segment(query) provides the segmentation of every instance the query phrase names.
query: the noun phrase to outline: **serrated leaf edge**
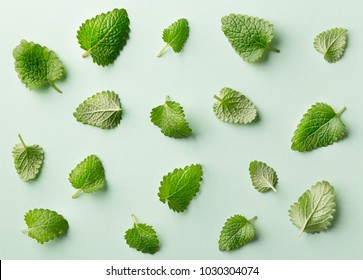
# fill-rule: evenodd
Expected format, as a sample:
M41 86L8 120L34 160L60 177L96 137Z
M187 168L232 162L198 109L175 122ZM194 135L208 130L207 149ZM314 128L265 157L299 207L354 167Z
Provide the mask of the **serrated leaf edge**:
M257 190L257 189L252 178L252 172L251 167L252 169L252 164L260 164L267 168L271 169L271 170L276 177L276 186L278 182L278 177L276 171L270 166L263 162L255 160L251 162L249 168L249 172L252 184L256 190ZM263 178L269 186L269 187L272 191L277 192L276 187L270 184L264 176ZM257 191L261 192L263 191L259 191L259 190Z
M225 87L221 89L219 95L214 95L214 98L218 100L213 104L213 108L214 114L219 120L229 123L240 124L249 124L255 121L258 115L258 113L256 105L245 95L238 91L228 87ZM215 106L217 106L221 104L221 102L224 100L225 94L222 98L221 95L223 90L231 90L237 92L240 96L238 97L243 98L245 98L250 105L252 105L255 112L255 116L254 119L251 120L246 122L240 122L236 120L233 120L231 121L225 117L219 118L221 117L218 117L215 110L214 111Z
M126 243L131 249L135 249L138 251L143 253L154 254L159 250L160 242L156 232L153 226L143 223L138 223L134 215L132 215L133 223L133 224L132 228L127 229L124 235L124 240L125 238ZM157 241L157 245L158 249L154 252L150 252L141 250L139 248L133 247L131 246L126 238L127 233L131 231L132 229L136 228L139 224L142 225L146 226L151 228L151 229L155 235Z
M44 151L42 147L36 144L37 145L30 145L30 146L25 144L23 139L21 135L19 134L18 133L18 137L21 143L15 144L12 151L13 158L16 171L19 176L24 182L28 182L37 178L40 174L41 167L43 166L44 160ZM34 167L37 171L35 176L34 177L27 180L24 179L21 175L19 169L20 169L20 165L16 163L15 151L17 146L20 146L24 151L28 148L34 148L39 149L39 152L42 158L41 163L39 164L34 165Z
M183 106L179 103L178 102L169 100L167 96L166 100L163 105L160 105L153 108L152 109L150 113L150 119L153 124L158 127L163 134L168 137L175 139L187 138L193 134L193 131L189 123L186 119L186 115L185 115ZM163 128L162 128L158 125L155 122L155 117L153 117L153 114L157 108L163 106L163 107L168 106L167 103L172 103L180 107L181 111L181 115L185 124L187 125L187 128L189 128L191 132L189 135L182 137L177 137L170 135L166 134Z
M24 233L25 233L31 238L35 239L38 243L43 244L50 241L55 239L58 238L63 235L67 232L69 228L69 224L67 220L60 214L55 211L49 209L39 208L35 208L28 211L24 214L24 220L28 228L21 231ZM47 238L42 242L43 241L39 241L35 238L30 236L29 233L29 226L26 221L25 218L30 212L39 211L39 210L41 211L48 212L48 211L53 214L55 214L59 216L66 221L68 226L66 232L57 236L52 236L51 238Z
M172 175L175 171L179 170L183 170L185 172L189 168L196 166L199 166L201 170L201 175L200 177L198 190L191 199L188 204L186 208L182 211L175 210L169 207L169 205L168 204L169 209L173 210L175 212L180 213L186 211L190 203L196 196L200 191L200 186L203 179L203 172L202 165L200 164L192 164L187 166L186 166L183 168L175 168L174 170L163 176L162 181L160 181L160 185L158 195L159 199L163 204L167 203L168 200L166 199L163 201L160 197L160 191L162 184L167 177Z
M122 105L119 96L116 92L108 90L104 91L98 92L87 98L82 102L78 105L73 115L76 119L78 122L95 127L103 129L111 129L116 127L121 123L122 117ZM107 94L108 96L113 95L115 95L118 100L120 104L120 107L118 104L114 104L120 109L116 111L110 110L108 110L117 113L115 112L120 112L121 114L120 120L117 121L114 125L105 127L98 126L87 123L80 120L77 116L77 115L81 109L81 107L89 105L87 103L94 99L98 98L100 96L104 94Z
M249 19L254 19L254 20L266 22L271 29L271 39L266 45L262 45L260 46L264 47L264 52L260 54L260 55L253 59L248 58L244 57L232 46L232 47L235 51L242 59L244 61L248 63L253 63L261 59L263 55L264 55L266 50L269 50L278 53L280 52L280 50L276 48L269 46L272 41L274 37L274 25L267 20L263 19L263 18L251 16L244 14L239 14L231 13L231 14L224 16L221 19L222 27L222 31L225 35L225 32L223 26L223 21L226 21L228 17L234 16L238 18L239 16L246 17ZM232 44L232 43L228 37L226 36L230 44Z
M186 42L189 36L189 33L190 29L188 20L185 18L179 18L179 19L170 24L168 27L163 30L162 38L163 40L166 44L162 49L158 52L157 57L161 57L165 51L168 47L172 47L172 48L175 53L180 53L183 49ZM180 21L186 22L186 23L188 30L188 36L184 43L183 43L182 47L179 51L175 50L172 46L172 44L175 39L175 38L170 42L166 42L165 36L165 32L173 26L173 25L178 23Z
M291 145L291 149L295 151L304 152L312 151L313 150L318 148L325 147L332 145L336 142L344 138L344 137L346 133L345 130L341 137L334 139L334 141L328 145L315 147L311 149L302 149L300 150L294 147L294 142L296 139L297 135L297 131L300 130L303 125L303 122L308 116L314 108L315 107L319 105L324 105L328 106L334 111L335 115L334 117L330 119L327 123L323 124L325 125L335 118L337 118L341 121L340 117L342 113L346 110L346 107L344 107L337 112L330 105L326 103L321 102L317 102L309 108L308 111L305 112L303 116L300 120L298 125L294 132L294 134L291 140L292 144ZM343 122L344 128L345 126ZM316 133L316 132L317 131L313 132Z
M315 50L324 55L324 59L328 62L331 63L335 63L339 60L341 59L341 58L344 54L346 49L347 39L347 34L348 30L344 28L342 28L336 27L338 28L334 28L326 30L318 34L314 39L314 43L313 43ZM335 31L343 31L344 33L344 47L341 49L340 50L338 54L338 58L335 60L331 61L327 59L327 56L326 56L329 51L329 49L324 52L321 51L318 42L321 36L324 36ZM333 44L332 44L328 47L330 48Z
M64 77L65 71L64 65L63 64L56 52L50 49L46 46L38 44L33 41L28 41L24 39L22 39L19 45L17 45L14 49L12 53L13 55L14 60L15 58L14 65L15 70L17 73L18 77L21 81L28 89L32 90L39 89L37 88L33 88L29 87L27 83L24 80L22 76L17 69L16 64L15 49L21 45L26 43L27 44L34 46L38 45L39 46L43 49L43 52L46 51L52 54L59 60L61 67L62 73L59 77L59 78L53 81L51 81L47 79L48 85L50 86L59 93L63 93L53 82L58 81Z
M226 251L235 250L233 249L227 249L229 250L224 249L222 250L220 247L220 242L222 233L225 228L229 222L233 219L237 217L241 217L248 221L247 222L244 226L245 227L248 223L251 224L254 230L254 235L253 239L252 239L244 244L235 249L241 248L242 247L254 239L255 239L256 231L253 225L253 223L257 218L257 216L255 216L248 220L246 217L240 214L236 214L234 215L229 217L225 222L220 233L219 240L218 239L219 249L220 251ZM241 230L243 228L242 226Z
M316 186L318 184L327 184L332 188L334 195L334 202L335 206L332 211L329 218L331 219L328 222L327 220L327 225L320 230L321 231L313 232L307 232L310 234L317 234L323 231L326 231L332 224L336 211L336 201L335 190L333 186L327 181L323 180L324 181L318 182L316 183L302 194L299 196L298 201L291 205L289 211L288 211L291 223L297 227L300 230L299 235L300 237L304 231L305 233L305 230L306 226L314 212L312 212L310 216L305 223L304 227L303 228L299 228L299 226L294 223L291 216L291 209L295 206L300 204L300 199L307 193L311 193L312 188Z
M68 179L74 189L78 190L72 197L72 198L76 198L77 197L82 193L93 193L105 188L106 186L106 180L105 178L105 183L103 187L101 189L94 191L88 191L86 192L82 189L84 188L76 188L74 187L72 182L71 181L71 176L72 172L81 166L87 160L91 157L96 157L100 162L104 172L105 172L104 167L102 163L102 162L97 155L91 154L85 158L80 162L78 163L76 167L75 166L69 174Z
M128 14L126 9L122 8L115 8L113 10L99 14L91 18L87 19L79 26L77 33L77 40L79 44L83 50L82 45L79 39L79 34L82 26L89 23L91 21L95 20L96 18L97 17L106 16L116 11L116 10L119 11L123 10L126 14L126 15L128 19ZM88 56L89 54L93 55L92 54L91 50L95 48L95 46L99 44L106 36L104 36L101 40L96 43L90 50L86 50L84 49L86 52L81 56L84 58ZM127 36L125 42L125 43L119 51L119 53L121 52L125 45L126 45L129 38L130 29L129 22L127 30ZM113 63L114 61L111 62L107 64L101 64L97 61L93 59L93 62L100 66L105 67ZM110 30L106 33L108 34L111 30Z

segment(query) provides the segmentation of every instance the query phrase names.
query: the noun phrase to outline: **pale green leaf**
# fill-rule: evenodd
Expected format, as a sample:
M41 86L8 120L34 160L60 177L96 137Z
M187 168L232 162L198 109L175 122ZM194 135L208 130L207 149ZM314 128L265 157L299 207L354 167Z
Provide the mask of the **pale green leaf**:
M48 209L34 209L29 211L25 214L24 219L28 227L28 228L23 230L23 232L28 234L28 236L35 239L42 244L58 237L65 234L68 230L69 226L67 220L65 220L63 216L55 212Z
M220 90L220 96L213 95L215 99L217 99L213 106L213 110L217 118L218 118L226 122L246 124L252 122L257 116L257 110L255 106L247 97L236 91L230 88L225 87Z
M201 164L192 165L182 168L177 168L172 172L164 176L160 186L158 195L160 200L164 203L168 203L169 208L177 212L182 212L186 210L191 201L196 195L199 191L203 173Z
M77 37L79 43L82 49L86 50L82 57L87 57L90 53L94 62L102 66L106 66L114 62L125 45L129 36L130 29L129 26L130 22L127 13L125 9L115 9L107 13L103 13L85 21L78 30Z
M27 146L23 140L20 134L18 136L21 142L20 144L16 144L13 149L13 153L14 163L16 170L22 180L26 182L35 179L39 175L44 159L44 154L43 150L39 145L35 145Z
M192 130L189 126L189 123L186 121L184 111L182 107L179 103L171 101L167 97L164 104L153 108L150 114L151 121L154 125L158 126L163 134L169 137L176 138L184 138L192 135Z
M73 114L77 121L104 129L108 129L116 127L120 122L122 118L122 112L121 103L119 97L115 92L111 91L102 91L90 97L78 106L76 110Z
M174 52L179 53L183 48L189 36L189 26L188 22L185 18L181 18L169 26L168 28L164 29L163 34L163 39L166 43L166 44L160 51L157 56L160 57L168 47L172 47L174 51Z
M291 206L289 212L290 220L300 231L300 236L303 232L312 233L317 233L324 231L330 227L333 220L336 209L336 200L334 188L326 181L322 181L317 183L304 193L298 200L298 202Z
M347 34L348 30L343 28L335 28L323 32L317 35L314 40L314 47L316 50L324 55L324 59L330 63L333 63L339 60L343 55L346 47L347 41Z
M291 149L302 152L312 150L320 147L324 147L332 144L344 138L345 134L345 126L340 118L342 113L347 109L344 106L337 114L329 105L322 103L316 103L304 115L296 129L291 141L292 141Z
M276 191L276 187L278 180L277 174L276 173L274 169L269 166L265 163L257 161L250 162L249 171L252 183L256 190L260 192L266 192L272 189L275 193Z
M260 59L267 49L272 51L279 52L279 50L271 47L269 45L273 38L273 25L266 20L245 15L235 14L229 14L231 15L225 16L221 19L222 25L222 30L235 50L245 62L254 62Z
M152 226L147 225L138 223L134 215L132 215L133 223L134 221L133 227L127 230L124 237L127 243L131 248L135 248L137 251L141 251L142 253L146 253L153 254L157 252L159 248L159 241L156 233Z
M50 50L46 47L32 42L27 42L26 40L22 40L20 44L13 50L13 56L15 60L15 69L21 81L30 89L37 89L46 86L52 86L57 92L62 93L60 89L55 86L54 82L60 79L64 76L64 68L62 63L54 51Z
M106 186L105 172L102 163L98 157L94 155L90 155L76 166L69 175L69 180L74 188L79 189L71 198L75 198L83 192L88 193L96 192L102 189Z
M252 223L257 218L256 216L249 220L248 220L243 216L239 215L235 215L229 218L228 218L223 227L220 234L219 241L219 251L227 251L237 249L243 246L255 238L255 231L254 227Z

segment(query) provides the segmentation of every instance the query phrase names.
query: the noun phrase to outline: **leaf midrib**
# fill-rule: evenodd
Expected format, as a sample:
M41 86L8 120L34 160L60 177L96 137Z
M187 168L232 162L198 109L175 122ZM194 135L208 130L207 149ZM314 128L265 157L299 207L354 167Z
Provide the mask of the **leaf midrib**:
M99 40L97 43L88 50L86 51L89 53L91 53L93 49L97 47L100 43L102 43L103 40L108 37L108 36L111 32L112 31L115 29L119 20L119 17L116 17L116 21L115 22L110 28L104 36L100 39Z
M308 223L312 217L320 203L324 194L320 196L319 199L318 203L316 204L314 208L311 212L303 226L299 234L300 236L306 227ZM311 195L311 190L310 193Z
M242 231L248 224L249 223L251 222L248 221L237 230L235 234L228 236L230 237L226 239L225 243L230 243L230 240L236 236L237 236L241 235ZM246 240L244 239L243 238L242 243Z
M164 199L168 200L171 196L172 197L179 192L184 189L187 184L186 182L185 184L180 185L182 186L182 187L178 189L176 188L174 193L170 194L170 186L168 189L168 196ZM178 186L181 180L185 177L187 172L184 172L180 177L176 184Z
M51 219L47 218L46 221L39 225L33 226L28 227L28 229L29 231L34 230L41 228L54 226L57 222L57 220L56 220L52 223L48 224L44 224L50 220ZM42 215L38 218L41 219L42 217L43 216L47 213L42 213Z
M270 188L274 191L276 192L276 190L274 186L269 182L267 178L264 178L266 177L262 174L261 176L262 178L269 187Z
M331 48L335 43L338 39L340 39L343 34L344 36L344 33L340 33L337 38L336 37L326 50L325 53L326 55L330 50Z
M117 112L122 110L119 108L115 109L109 109L97 110L89 111L85 111L81 113L82 115L93 114L97 113L110 112Z
M335 113L334 117L330 118L327 122L322 125L316 130L312 132L305 138L304 142L307 142L309 138L315 134L317 134L321 129L329 124L333 119L338 118L339 120L339 118L338 114Z

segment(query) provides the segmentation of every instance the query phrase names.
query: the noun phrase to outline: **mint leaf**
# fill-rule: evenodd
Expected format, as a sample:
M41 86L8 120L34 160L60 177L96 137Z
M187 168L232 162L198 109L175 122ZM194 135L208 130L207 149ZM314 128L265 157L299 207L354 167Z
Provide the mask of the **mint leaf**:
M59 237L67 232L69 227L68 223L63 216L54 211L47 209L34 209L30 210L25 214L24 219L28 227L27 229L22 230L22 232L27 233L29 237L36 239L40 243L42 244L49 241Z
M108 129L116 127L120 122L122 118L122 112L121 103L119 97L115 92L111 91L102 91L88 98L82 103L78 106L76 110L73 114L77 121L104 129Z
M343 28L335 28L323 32L317 35L314 40L314 47L316 50L324 55L324 59L330 63L333 63L339 60L343 55L346 47L347 39L347 34L348 30Z
M102 66L106 66L114 62L123 48L126 44L130 32L128 15L125 9L115 9L107 13L98 15L91 19L85 21L81 26L77 33L77 39L82 49L86 50L82 57L87 57L90 53L94 62Z
M26 182L35 179L38 175L40 171L43 164L44 158L44 154L43 150L39 145L35 145L27 146L23 140L20 134L18 136L21 142L20 144L16 144L13 149L12 154L13 152L14 164L17 172L22 180Z
M166 97L166 100L164 104L156 107L151 110L150 116L152 123L160 128L162 133L168 137L177 138L184 138L189 136L192 134L192 130L189 126L188 122L185 119L185 115L182 107L179 103L175 102L169 100L169 97Z
M256 119L257 114L257 110L255 106L247 97L236 91L230 88L225 87L221 89L219 97L214 94L214 98L218 100L213 104L213 110L217 118L218 118L226 122L246 124L251 122Z
M54 51L50 50L46 47L32 42L28 42L25 40L21 40L21 42L13 51L13 56L15 60L15 69L22 83L24 83L29 89L37 89L49 85L53 87L57 92L62 93L60 89L55 86L54 82L62 78L64 74L64 70L63 65Z
M158 195L161 202L165 203L167 202L170 209L177 212L182 212L186 210L191 201L196 195L199 191L200 185L202 178L203 173L202 168L200 164L193 165L187 166L182 169L181 168L177 168L172 172L164 176L160 186Z
M269 166L265 163L257 161L254 161L250 163L249 171L252 183L256 190L260 192L266 192L272 189L275 193L276 191L276 187L278 180L278 178L274 169Z
M168 28L164 29L163 34L163 40L167 43L160 51L157 55L159 57L163 54L166 49L171 46L173 48L174 52L179 53L183 48L185 43L189 36L189 26L188 22L185 18L181 18L169 26Z
M334 189L327 181L323 181L317 183L304 193L298 200L298 202L291 206L289 212L290 220L300 231L299 236L304 232L311 233L318 233L327 229L331 224L336 210L335 193Z
M221 19L222 25L222 30L235 50L245 62L254 62L260 59L267 49L275 52L279 52L279 50L271 47L269 45L273 38L273 25L266 20L245 15L235 14L229 14L231 15L225 16Z
M135 248L137 251L141 251L142 253L146 253L153 254L157 252L159 248L159 241L156 233L152 226L147 225L138 223L134 215L132 215L133 223L134 221L133 227L127 230L124 237L127 243L131 248Z
M300 152L309 151L320 147L324 147L332 144L344 138L345 134L345 126L341 120L340 117L346 108L344 106L337 114L329 105L322 103L316 103L304 115L296 129L291 141L292 141L292 149Z
M224 225L220 234L219 241L219 251L227 251L237 249L243 246L255 238L255 230L252 223L257 218L256 216L248 220L243 216L239 215L235 215L229 218L228 218Z
M71 172L69 176L69 180L73 187L79 190L71 198L75 198L79 196L82 192L87 193L97 192L102 189L106 186L105 172L102 163L98 157L94 155L90 155L76 166Z

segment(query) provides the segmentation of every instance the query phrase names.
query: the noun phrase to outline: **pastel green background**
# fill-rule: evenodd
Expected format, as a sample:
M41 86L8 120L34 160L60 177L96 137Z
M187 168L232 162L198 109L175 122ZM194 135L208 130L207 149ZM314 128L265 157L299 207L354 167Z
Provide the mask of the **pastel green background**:
M361 184L363 165L362 85L363 37L363 1L263 0L110 0L106 1L42 0L0 0L0 33L2 39L0 57L0 120L1 126L0 149L0 259L362 259L363 191ZM114 64L104 68L94 64L90 58L81 58L83 51L77 43L76 33L80 24L87 19L117 7L127 9L131 23L130 39ZM51 88L32 92L22 84L14 71L12 51L22 38L45 45L57 53L65 65L67 77L56 85L63 90L62 96ZM221 30L220 17L232 13L238 13L261 17L274 24L275 34L273 45L281 50L280 54L270 53L259 63L251 64L244 63L231 47ZM326 102L336 110L346 106L342 119L347 127L347 137L334 145L305 153L294 152L290 148L291 137L301 117L316 102ZM300 237L288 218L288 208L307 189L320 180L327 180L335 187L337 198L337 216L333 226L327 231L316 235L304 234ZM173 169L193 163L203 164L204 176L200 191L185 213L175 213L159 201L157 194L161 178ZM72 114L80 102L101 90L113 90L119 94L124 112L121 124L113 130L103 130L78 123ZM250 125L229 124L216 119L212 111L213 95L226 85L247 95L258 107L259 121ZM63 215L70 224L69 232L64 237L42 245L20 232L26 226L22 216L32 208L49 208ZM178 140L166 137L148 120L151 109L164 101L165 94L180 103L194 132L194 137ZM106 191L71 199L74 190L68 181L68 173L89 154L97 154L104 164L108 185ZM256 215L257 239L241 249L231 252L219 252L218 247L219 233L226 219L237 213L249 218ZM18 141L19 132L27 144L39 144L45 149L45 161L40 177L34 182L24 183L15 172L11 150ZM335 64L329 64L313 49L313 39L319 32L335 27L346 27L349 31L349 43L344 57ZM161 243L160 251L154 255L146 255L128 247L123 238L124 232L132 226L131 213L140 221L154 226ZM190 36L182 53L176 55L170 48L160 59L155 56L163 46L162 30L181 16L187 18L190 24ZM251 186L248 170L251 160L264 161L275 169L279 177L278 193L260 194Z

